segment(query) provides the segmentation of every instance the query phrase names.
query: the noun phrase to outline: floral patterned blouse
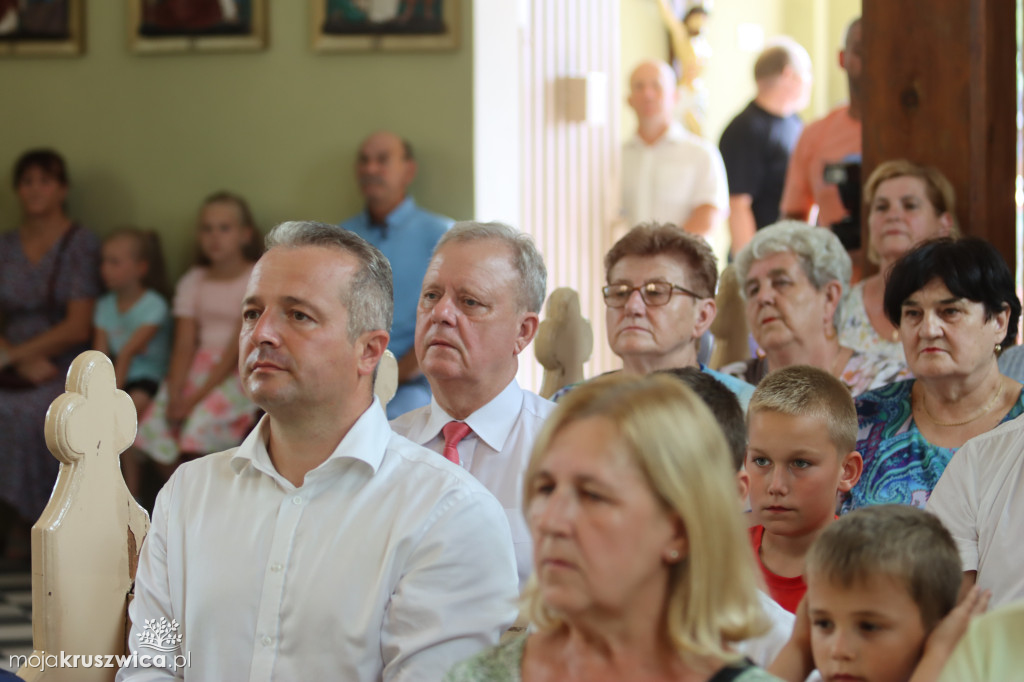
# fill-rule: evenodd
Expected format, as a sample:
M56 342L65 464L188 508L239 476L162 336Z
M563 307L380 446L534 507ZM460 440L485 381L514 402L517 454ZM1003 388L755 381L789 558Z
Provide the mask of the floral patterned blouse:
M905 356L901 341L883 339L872 326L864 304L863 291L863 283L859 283L850 288L843 301L840 311L838 329L840 344L858 351L879 355L905 364Z
M497 646L458 664L444 678L445 682L522 682L521 668L528 632L516 637L510 638ZM723 668L710 678L708 682L715 682L719 680L732 680L736 682L780 682L776 677L746 661L739 664Z
M854 351L838 378L848 388L853 396L911 377L909 370L903 362L872 354ZM755 385L770 371L766 357L757 357L749 360L729 364L721 368L721 372Z

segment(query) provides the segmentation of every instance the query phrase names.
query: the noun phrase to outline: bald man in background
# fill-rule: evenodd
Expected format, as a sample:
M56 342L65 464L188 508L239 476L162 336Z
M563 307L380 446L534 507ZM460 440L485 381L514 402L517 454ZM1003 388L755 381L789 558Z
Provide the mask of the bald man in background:
M413 149L408 141L389 131L378 131L368 136L361 144L356 158L355 171L365 206L362 212L341 223L341 228L354 232L378 248L387 258L391 265L394 279L394 319L388 348L398 360L399 386L396 394L387 407L388 418L392 419L413 409L429 404L431 396L429 384L420 370L413 347L415 332L417 306L421 285L434 248L441 237L453 223L452 219L419 208L407 191L418 171Z
M624 144L622 162L622 216L632 225L648 221L674 224L689 232L713 242L717 241L729 208L729 196L725 170L720 153L714 145L688 132L672 117L677 95L675 75L669 65L662 61L648 60L637 65L630 76L628 102L636 113L638 125L636 134Z

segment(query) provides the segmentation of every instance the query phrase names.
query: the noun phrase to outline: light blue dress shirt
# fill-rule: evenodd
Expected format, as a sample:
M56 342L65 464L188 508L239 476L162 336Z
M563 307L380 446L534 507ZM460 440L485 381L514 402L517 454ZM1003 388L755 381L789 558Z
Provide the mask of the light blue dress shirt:
M423 280L433 251L440 238L453 224L452 219L420 209L411 197L407 198L386 217L386 225L372 225L368 214L365 210L340 224L341 228L354 232L379 249L388 259L392 267L394 287L394 315L389 348L399 360L413 348L417 306ZM388 404L388 417L393 418L430 402L430 392L426 379L422 378L400 386L395 396Z

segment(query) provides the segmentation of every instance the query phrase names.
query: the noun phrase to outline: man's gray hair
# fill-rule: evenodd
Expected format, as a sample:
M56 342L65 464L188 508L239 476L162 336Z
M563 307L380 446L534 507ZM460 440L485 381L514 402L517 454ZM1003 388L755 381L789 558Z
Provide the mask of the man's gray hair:
M838 281L842 286L844 295L848 290L852 272L851 260L837 236L828 228L817 227L794 220L784 220L758 230L751 241L736 255L735 266L742 293L746 298L745 282L753 262L777 253L793 253L812 285L819 290L830 281ZM836 321L839 314L840 306L836 307Z
M334 225L311 221L291 221L278 224L266 237L266 249L312 246L338 249L354 255L361 266L344 291L340 292L341 300L348 312L347 332L350 342L364 332L378 330L390 331L393 317L393 281L391 267L386 257L375 247L354 233Z
M434 250L435 256L445 244L487 240L498 240L507 245L512 251L512 263L519 276L520 282L520 305L530 312L539 313L545 297L547 272L543 259L531 237L506 224L498 222L488 222L462 221L454 224L440 239Z

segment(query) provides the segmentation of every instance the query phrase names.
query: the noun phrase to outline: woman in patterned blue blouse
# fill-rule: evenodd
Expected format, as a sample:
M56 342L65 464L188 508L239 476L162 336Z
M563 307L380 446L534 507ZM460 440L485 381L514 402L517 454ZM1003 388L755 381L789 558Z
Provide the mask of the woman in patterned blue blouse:
M932 490L955 451L969 439L1023 413L1021 384L1001 374L996 359L1003 346L1014 343L1022 307L1015 294L1013 275L994 246L978 238L942 239L925 242L898 261L890 273L884 296L885 314L898 329L908 363L915 378L862 394L856 401L859 420L857 449L865 460L861 480L842 504L843 512L872 504L901 503L923 508Z

